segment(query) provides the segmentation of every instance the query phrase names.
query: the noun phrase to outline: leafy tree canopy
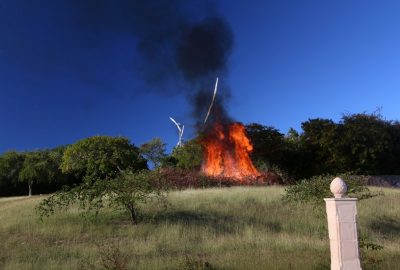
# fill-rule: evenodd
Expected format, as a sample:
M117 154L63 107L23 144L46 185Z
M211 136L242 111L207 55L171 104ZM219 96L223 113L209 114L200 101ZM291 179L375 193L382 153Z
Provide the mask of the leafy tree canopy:
M183 146L179 146L175 148L174 149L172 155L176 162L176 167L180 168L181 169L199 169L202 163L202 159L203 155L202 151L202 147L198 139L192 139L194 140L187 141Z
M166 144L159 138L155 138L150 141L141 145L139 150L142 155L148 160L153 163L154 167L159 167L161 163L166 157Z
M74 173L77 177L81 177L84 181L91 182L101 179L114 178L121 170L130 170L135 171L143 169L147 169L147 161L141 157L139 153L139 149L132 144L130 142L127 138L121 137L99 136L95 136L77 142L66 149L62 159L61 168L64 173Z
M24 154L16 152L17 151L9 151L0 156L0 182L3 182L14 183L18 182L18 176L24 162L25 156Z
M29 191L28 192L30 197L32 194L32 187L33 183L43 181L51 181L53 175L47 157L48 152L40 151L36 151L38 152L33 152L25 153L25 158L18 176L19 181L28 184Z

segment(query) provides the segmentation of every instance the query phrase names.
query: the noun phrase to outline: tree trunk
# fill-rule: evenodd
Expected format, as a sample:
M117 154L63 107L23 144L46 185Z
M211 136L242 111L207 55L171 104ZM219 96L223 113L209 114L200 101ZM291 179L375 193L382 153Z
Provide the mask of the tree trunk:
M31 197L32 195L32 183L28 182L29 193L28 196Z
M132 225L136 225L138 223L137 216L137 212L134 206L132 205L130 205L126 208L128 208L128 210L130 213Z

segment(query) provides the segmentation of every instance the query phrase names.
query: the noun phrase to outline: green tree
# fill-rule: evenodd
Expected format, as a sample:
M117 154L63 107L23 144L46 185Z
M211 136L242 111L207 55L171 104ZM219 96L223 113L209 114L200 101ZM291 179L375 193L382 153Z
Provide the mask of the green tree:
M123 170L130 170L135 171L143 169L147 169L147 161L141 157L139 153L139 149L135 146L126 138L121 137L95 136L79 141L72 145L68 146L63 155L61 166L62 172L75 174L78 178L82 178L86 182L93 182L102 179L110 179L114 178Z
M0 177L1 195L7 195L14 194L16 191L13 186L19 183L19 174L24 162L25 156L15 151L9 151L0 156Z
M28 184L28 195L31 196L32 194L32 185L39 182L44 181L51 179L51 171L49 168L48 162L45 156L45 152L41 152L37 151L38 152L33 152L25 153L25 158L18 176L19 181Z
M387 162L387 155L393 151L395 138L392 132L393 126L391 122L384 120L379 114L367 114L363 113L361 114L344 115L340 124L340 139L335 150L339 166L342 171L354 171L358 173L369 174L385 173L386 170L382 170Z
M146 202L152 198L162 194L161 190L162 186L156 183L154 175L147 171L147 162L139 155L139 149L130 143L128 139L120 137L96 136L79 141L65 150L62 160L61 167L64 173L73 173L83 178L84 181L78 186L71 188L67 187L46 199L42 201L38 207L38 210L41 217L50 215L59 208L67 208L73 204L78 203L80 208L89 211L94 210L96 213L106 206L111 206L124 207L130 214L132 223L137 223L137 213L139 205Z
M287 174L288 179L285 180L292 182L297 179L301 179L308 175L308 164L309 156L304 146L301 142L301 135L297 131L292 128L290 128L288 132L284 138L284 144L282 157L281 162L279 165Z
M132 224L138 224L138 211L140 210L140 206L154 199L159 200L164 199L165 191L161 182L161 177L157 171L151 171L144 170L134 173L130 171L124 171L115 179L111 181L108 188L109 190L108 194L111 204L114 206L125 209L129 213Z
M199 169L202 163L203 156L202 147L199 141L199 139L193 139L189 141L188 141L182 146L175 147L172 153L172 157L175 159L176 163L176 167L180 168L181 169Z
M275 165L280 165L283 156L284 140L284 136L276 129L272 127L266 126L261 125L256 123L252 123L245 126L247 134L250 139L253 146L253 150L251 154L251 158L255 164L260 164L265 163L269 167L274 164Z
M155 168L159 167L160 166L162 161L166 158L166 144L159 138L155 138L150 141L141 145L139 150L142 155L149 161L153 164Z
M304 155L304 161L309 165L304 169L307 173L303 176L308 177L329 173L335 173L337 170L337 158L335 151L340 135L338 125L331 120L327 119L315 118L317 119L311 119L301 124L303 131L300 138Z
M381 165L379 173L391 174L396 175L400 174L400 123L396 121L390 123L392 124L387 126L387 130L389 138L390 144L388 151L384 155L381 160Z
M113 207L117 209L125 209L129 214L132 224L138 224L138 213L142 205L152 200L164 200L166 192L161 182L161 178L158 171L141 170L136 172L128 171L121 171L114 179L101 179L91 183L85 182L76 187L64 189L43 200L38 206L37 210L41 218L49 216L53 214L58 210L65 209L77 203L78 203L80 210L95 211L96 214L105 207Z
M13 182L18 180L19 171L21 170L25 157L24 155L15 151L9 151L5 153L0 157L0 172L1 176L10 180L13 180Z

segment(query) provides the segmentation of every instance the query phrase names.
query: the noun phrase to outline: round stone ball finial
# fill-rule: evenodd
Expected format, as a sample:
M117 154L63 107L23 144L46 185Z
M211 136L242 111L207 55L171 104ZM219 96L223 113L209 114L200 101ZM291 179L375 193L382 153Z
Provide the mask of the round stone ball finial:
M330 186L330 190L333 194L335 198L343 198L345 194L347 191L347 186L346 184L341 178L337 177L331 182Z

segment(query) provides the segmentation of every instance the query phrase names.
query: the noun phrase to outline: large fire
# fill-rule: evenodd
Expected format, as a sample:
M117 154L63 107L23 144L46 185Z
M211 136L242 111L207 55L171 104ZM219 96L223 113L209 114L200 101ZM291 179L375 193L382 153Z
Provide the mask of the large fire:
M228 125L223 125L217 122L208 133L203 138L202 143L204 150L204 155L203 159L202 172L207 175L219 177L228 177L238 181L257 177L261 175L254 166L248 154L254 149L249 139L246 135L245 128L241 123L232 123Z

